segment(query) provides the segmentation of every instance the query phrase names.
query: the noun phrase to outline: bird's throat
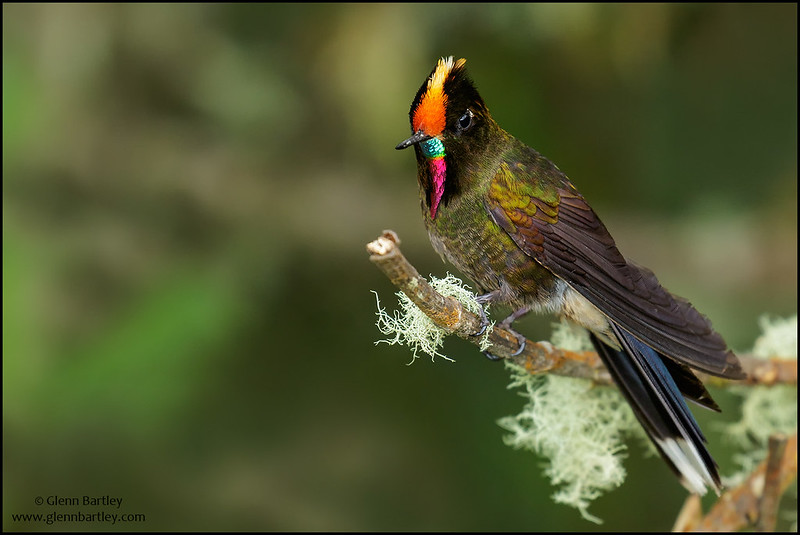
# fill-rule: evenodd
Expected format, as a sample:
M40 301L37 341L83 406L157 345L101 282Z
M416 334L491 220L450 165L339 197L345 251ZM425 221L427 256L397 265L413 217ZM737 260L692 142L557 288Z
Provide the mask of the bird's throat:
M431 219L435 219L440 202L444 192L444 188L446 169L445 161L444 157L433 158L428 160L430 173L432 184L430 190L430 213Z

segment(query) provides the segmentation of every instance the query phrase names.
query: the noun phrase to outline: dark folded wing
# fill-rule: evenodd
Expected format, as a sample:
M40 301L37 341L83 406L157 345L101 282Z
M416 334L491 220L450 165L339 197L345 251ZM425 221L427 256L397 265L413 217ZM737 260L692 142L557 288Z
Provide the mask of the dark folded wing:
M744 376L738 361L706 317L699 313L688 301L674 296L662 287L652 272L627 262L618 250L606 228L582 197L556 167L536 154L528 164L515 164L514 172L504 163L493 180L486 199L486 208L493 220L509 234L518 247L571 286L611 319L658 352L692 367L720 377L740 378Z

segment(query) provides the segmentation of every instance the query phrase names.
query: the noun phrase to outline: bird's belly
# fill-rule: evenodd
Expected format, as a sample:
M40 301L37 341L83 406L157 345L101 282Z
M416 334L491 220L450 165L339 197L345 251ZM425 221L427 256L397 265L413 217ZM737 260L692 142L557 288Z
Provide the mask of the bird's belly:
M508 235L490 220L483 225L428 225L429 236L434 249L473 281L479 295L497 290L498 294L492 301L509 305L514 309L528 305L535 311L541 313L552 313L565 318L592 331L613 347L618 346L609 331L609 325L606 316L577 291L522 251Z
M560 313L563 303L563 296L566 285L532 258L524 253L504 231L486 217L485 223L478 225L451 225L435 221L428 225L429 236L434 249L473 281L479 294L498 291L494 301L508 304L516 309L526 304L542 311Z

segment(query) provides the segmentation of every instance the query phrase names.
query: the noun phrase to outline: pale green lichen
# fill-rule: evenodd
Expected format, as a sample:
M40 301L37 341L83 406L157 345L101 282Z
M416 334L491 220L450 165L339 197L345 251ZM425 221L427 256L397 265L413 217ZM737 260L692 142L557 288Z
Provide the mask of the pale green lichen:
M412 363L416 358L419 351L429 355L433 361L436 356L452 361L452 359L439 352L445 337L450 333L440 328L402 292L396 292L400 309L389 315L381 306L377 293L375 292L378 311L376 325L380 332L385 335L392 335L393 338L379 340L374 343L400 344L408 346L412 351ZM459 279L449 273L444 279L430 276L430 285L443 296L452 297L461 302L465 309L473 314L480 315L480 311L488 312L488 305L481 305L476 299L476 295ZM480 350L486 350L490 346L489 337L493 324L489 324L480 341Z
M498 424L512 433L503 437L505 443L513 447L531 450L548 459L544 473L558 489L552 496L555 502L576 508L585 519L597 523L603 522L588 512L590 503L605 492L621 485L627 475L622 463L626 455L625 437L634 437L646 444L649 452L656 452L618 389L594 386L590 381L548 374L532 375L525 369L506 362L512 374L510 388L524 388L527 403L519 415L502 418ZM795 386L731 387L731 391L744 397L741 420L726 427L727 435L748 452L735 458L742 468L741 472L725 479L726 486L740 482L765 455L767 438L776 431L792 432L797 426L797 399ZM380 305L376 292L377 320L376 324L381 333L395 337L374 342L406 345L411 348L414 362L418 351L451 360L439 352L447 332L439 328L402 292L397 293L401 310L390 316ZM797 316L786 320L760 320L764 333L756 342L753 353L760 358L797 358ZM473 292L461 281L448 273L444 280L431 276L430 284L440 293L458 299L471 313L488 312L488 306L479 304ZM587 331L564 322L555 325L551 340L554 346L573 351L592 350ZM488 349L491 324L482 339L481 350Z
M561 322L552 324L553 329L550 339L553 345L564 350L576 352L581 351L593 351L594 349L589 336L589 332L585 329L577 326L567 321L563 320Z
M797 426L797 386L787 385L749 387L743 386L732 386L729 391L743 398L741 406L741 417L739 421L725 426L726 433L730 440L743 451L733 457L739 466L741 470L723 479L726 485L735 485L742 481L766 455L769 436L775 433L793 433ZM765 359L774 358L797 359L797 316L786 319L762 317L759 322L763 333L756 341L752 352L755 357Z
M585 519L597 523L603 522L588 512L590 503L605 492L621 485L626 475L622 462L626 454L625 436L632 434L645 436L632 411L618 390L605 387L595 387L590 381L552 375L532 375L525 369L507 363L512 373L510 388L522 387L527 403L520 414L498 420L500 426L512 433L504 437L504 442L513 447L531 450L548 459L544 472L558 489L552 496L555 502L576 508ZM592 350L586 331L563 322L556 325L551 340L558 347L574 351Z

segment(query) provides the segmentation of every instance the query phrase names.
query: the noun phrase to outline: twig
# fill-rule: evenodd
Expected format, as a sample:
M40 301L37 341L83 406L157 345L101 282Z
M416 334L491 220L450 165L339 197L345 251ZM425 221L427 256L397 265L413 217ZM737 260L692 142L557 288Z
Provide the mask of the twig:
M768 453L765 470L764 487L758 505L759 515L755 530L762 532L770 532L775 530L780 496L781 469L788 439L784 434L776 434L769 437L768 446Z
M797 359L782 359L778 358L764 359L755 357L749 354L737 354L738 358L747 377L735 384L766 386L782 385L797 385ZM724 386L730 384L728 380L702 373L697 373L704 383L714 386Z
M702 519L702 506L700 496L696 494L690 494L685 501L677 517L672 529L673 532L689 532L694 531Z
M439 327L477 345L481 339L476 334L481 330L481 318L467 311L456 299L443 296L434 290L400 252L398 235L388 229L376 240L367 244L367 250L371 253L370 260L383 271L392 283L402 291ZM518 349L517 337L506 329L495 326L489 335L492 354L505 358L533 373L547 372L589 379L601 384L612 384L610 376L594 352L572 352L553 347L550 343L527 341L525 349L520 355L512 356Z
M701 517L697 507L699 500L694 494L688 498L673 529L675 531L735 531L755 524L766 531L774 530L775 521L775 510L779 498L797 476L797 432L790 437L784 437L783 445L784 455L778 460L777 450L781 441L776 441L774 446L770 444L770 457L758 465L745 481L724 493L711 508L705 517ZM768 518L761 520L766 507L769 507ZM764 504L765 498L770 503Z
M452 298L443 296L434 290L402 254L399 247L400 240L393 231L387 230L377 239L367 245L371 261L439 327L477 345L481 338L475 335L481 328L480 318L464 309L460 302ZM559 349L546 342L527 341L525 349L520 355L512 356L518 349L517 337L508 330L495 326L489 336L492 354L504 358L526 369L532 374L548 372L555 374L589 379L599 384L613 384L608 373L595 352L575 352ZM748 375L746 379L734 383L753 385L797 384L797 360L785 359L760 359L747 355L739 355L740 362ZM700 374L703 380L718 387L733 383L724 379Z
M797 432L791 437L771 437L768 459L760 464L743 483L723 494L704 518L700 498L694 494L688 497L673 527L673 531L731 531L756 524L760 532L774 529L777 507L780 497L797 475ZM477 345L480 337L475 335L481 328L481 318L469 312L455 299L443 296L434 290L400 252L398 235L388 229L376 240L367 245L371 261L385 273L391 282L408 296L437 326ZM612 384L609 374L594 352L570 352L553 347L550 343L526 341L526 348L520 355L512 356L518 348L517 339L511 332L496 326L489 335L492 353L522 366L532 374L545 372L590 379L601 384ZM785 359L762 360L749 355L738 355L748 378L735 384L760 385L797 384L797 360ZM733 382L699 373L704 380L722 387Z

